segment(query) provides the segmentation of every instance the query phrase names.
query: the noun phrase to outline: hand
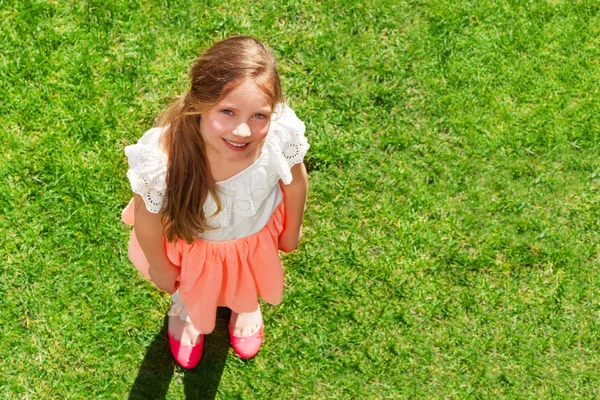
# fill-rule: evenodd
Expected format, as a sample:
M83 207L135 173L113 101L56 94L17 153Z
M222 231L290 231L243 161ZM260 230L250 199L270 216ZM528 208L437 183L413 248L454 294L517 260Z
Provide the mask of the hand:
M169 294L173 294L179 287L179 283L178 279L180 275L180 268L171 263L159 266L151 265L148 272L152 281L159 289L167 291Z
M286 253L289 253L295 250L298 246L300 242L302 235L302 228L300 227L299 231L295 232L285 229L283 231L280 235L278 241L278 246L280 250Z

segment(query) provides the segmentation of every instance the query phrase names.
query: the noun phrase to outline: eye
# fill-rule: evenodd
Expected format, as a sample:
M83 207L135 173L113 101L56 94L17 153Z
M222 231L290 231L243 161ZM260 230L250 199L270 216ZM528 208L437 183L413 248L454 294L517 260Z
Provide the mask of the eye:
M223 109L225 110L221 110L221 114L222 113L226 115L233 115L233 112L232 111L228 109Z
M256 113L255 115L254 113L254 118L260 119L264 119L268 117L264 114L260 113Z

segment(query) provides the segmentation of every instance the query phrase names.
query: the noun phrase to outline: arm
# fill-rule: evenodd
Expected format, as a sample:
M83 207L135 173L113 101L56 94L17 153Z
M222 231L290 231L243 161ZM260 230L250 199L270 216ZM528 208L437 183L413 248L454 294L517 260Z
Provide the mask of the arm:
M171 294L175 291L180 283L176 281L180 274L180 268L175 265L168 259L165 248L161 213L156 214L149 212L146 208L143 200L137 193L134 197L134 209L135 221L134 228L137 239L149 264L149 274L154 284L160 289L165 290Z
M308 178L306 169L303 163L295 164L291 169L292 177L292 182L288 185L282 185L282 189L284 194L285 218L283 230L279 237L279 249L287 253L296 249L300 241L302 233L302 223L308 188Z

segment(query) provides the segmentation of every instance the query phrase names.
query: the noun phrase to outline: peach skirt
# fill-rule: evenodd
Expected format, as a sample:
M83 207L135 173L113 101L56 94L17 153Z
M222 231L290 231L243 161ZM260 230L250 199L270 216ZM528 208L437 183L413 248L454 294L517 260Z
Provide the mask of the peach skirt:
M283 292L283 271L278 250L278 238L283 228L284 218L283 200L276 209L268 223L258 232L250 236L225 242L211 242L198 238L191 245L180 239L176 243L164 242L168 257L173 263L181 268L179 292L189 316L196 329L205 334L211 333L215 325L217 306L225 306L238 313L255 311L258 306L258 296L268 303L275 305L281 303ZM128 254L131 262L145 277L149 278L148 263L135 235L135 231L131 230ZM127 225L134 225L133 201L123 210L122 219Z

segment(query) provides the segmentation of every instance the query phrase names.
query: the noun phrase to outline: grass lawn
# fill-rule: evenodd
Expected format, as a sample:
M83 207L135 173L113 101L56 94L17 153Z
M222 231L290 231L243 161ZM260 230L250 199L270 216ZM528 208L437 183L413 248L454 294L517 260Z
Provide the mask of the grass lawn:
M600 228L600 3L595 0L452 0L212 1L8 1L0 1L0 278L0 399L188 398L249 399L492 398L600 398L600 250L596 236ZM307 124L311 189L301 249L285 257L286 295L280 307L265 306L266 342L258 357L243 363L229 348L226 330L227 310L221 310L216 332L207 338L205 357L194 371L176 368L167 349L165 317L170 299L137 275L126 256L128 234L119 213L131 196L123 147L136 141L173 97L187 87L187 66L210 42L235 34L251 34L266 40L278 58L288 102Z

